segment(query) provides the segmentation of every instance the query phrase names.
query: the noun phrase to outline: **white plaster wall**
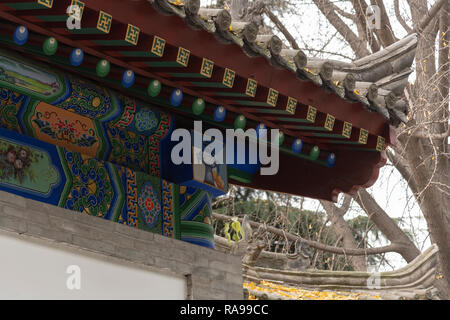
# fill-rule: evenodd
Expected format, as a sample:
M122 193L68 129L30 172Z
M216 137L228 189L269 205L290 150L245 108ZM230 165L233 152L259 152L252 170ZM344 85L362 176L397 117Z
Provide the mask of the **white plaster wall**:
M67 246L55 245L45 241L16 235L8 232L0 231L0 299L100 299L104 300L123 299L186 299L186 279L182 276L175 276L154 271L121 260L103 256ZM69 278L73 281L74 273L68 274L66 269L73 264L80 267L80 289L68 289L67 282Z

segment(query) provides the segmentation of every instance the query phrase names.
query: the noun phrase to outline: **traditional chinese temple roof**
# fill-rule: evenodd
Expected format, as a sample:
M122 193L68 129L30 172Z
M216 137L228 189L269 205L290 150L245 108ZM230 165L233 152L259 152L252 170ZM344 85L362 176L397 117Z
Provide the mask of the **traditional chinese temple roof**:
M385 147L396 142L395 127L406 120L406 104L397 98L405 87L417 44L416 35L410 35L397 43L368 57L349 63L330 60L308 59L302 51L287 49L276 35L258 35L258 27L253 23L233 21L227 10L200 8L200 0L186 0L182 3L163 0L17 0L0 0L0 43L4 46L116 89L157 106L179 118L178 122L187 125L196 119L220 129L233 128L238 117L245 117L245 128L254 128L261 122L269 128L279 128L285 136L280 146L280 170L276 176L249 175L244 172L231 171L229 182L257 188L336 201L339 192L354 193L359 187L368 187L376 181L380 167L386 163ZM67 30L67 9L69 5L78 5L81 9L81 29ZM30 33L27 43L19 47L11 38L17 26L26 26ZM42 49L42 43L51 36L58 42L58 50L49 56ZM81 66L74 67L69 58L74 48L79 48L86 54ZM96 71L98 62L103 58L110 62L111 69L107 77L100 77ZM150 96L147 89L153 78L161 82L163 91L157 96ZM169 102L174 89L180 89L184 95L180 106L175 107ZM136 76L133 86L125 88L122 81L124 73L131 69ZM206 109L194 113L192 106L199 97L206 102ZM215 120L214 113L219 105L226 109L226 118L222 121ZM290 146L300 138L304 146L301 152L294 152ZM337 159L335 166L326 165L330 154Z

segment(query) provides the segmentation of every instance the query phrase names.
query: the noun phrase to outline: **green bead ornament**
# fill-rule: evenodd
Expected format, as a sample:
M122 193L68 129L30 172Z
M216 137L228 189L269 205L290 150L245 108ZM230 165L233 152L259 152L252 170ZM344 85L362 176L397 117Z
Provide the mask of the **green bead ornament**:
M195 115L199 115L202 114L205 108L205 103L203 99L199 98L193 102L192 107L193 112Z
M285 137L284 133L280 131L279 133L278 140L278 145L281 146L283 144Z
M110 70L110 62L104 59L98 62L96 68L96 72L99 77L105 77L109 74Z
M311 150L310 153L310 157L312 160L316 160L318 159L320 154L320 150L318 146L314 146Z
M46 39L43 44L43 50L46 55L50 56L55 54L58 48L58 44L57 40L53 37L50 37Z
M245 116L241 115L240 115L236 117L234 124L234 128L236 129L240 129L244 130L246 126L246 120Z
M154 81L151 81L147 89L148 95L152 97L156 97L160 94L162 87L161 82L157 80L152 80Z

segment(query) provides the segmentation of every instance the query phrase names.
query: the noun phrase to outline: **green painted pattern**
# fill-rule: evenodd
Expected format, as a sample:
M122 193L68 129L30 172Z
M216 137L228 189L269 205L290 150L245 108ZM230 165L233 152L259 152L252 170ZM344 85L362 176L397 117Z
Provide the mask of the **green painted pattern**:
M217 82L190 82L194 85L198 87L213 88L227 88L226 86L221 83Z
M151 62L146 62L146 64L152 67L157 68L166 68L171 67L176 68L180 68L184 67L176 62L170 61L153 61Z
M242 100L235 100L234 102L241 105L248 106L258 106L273 107L271 106L265 102L260 101ZM287 112L284 113L288 114Z
M102 46L132 46L134 45L124 40L91 40L95 43Z
M187 236L196 237L200 237L208 239L213 239L214 237L214 230L212 226L208 224L203 223L194 221L181 221L181 237L189 237Z
M169 75L175 78L202 78L206 79L208 78L204 76L199 73L169 73Z
M66 22L68 18L68 16L66 15L39 15L35 17L43 21L50 22Z
M309 123L311 122L306 119L301 119L290 117L276 117L276 119L282 121L287 122L304 123Z
M284 110L272 109L261 109L259 108L254 110L258 112L258 113L269 114L288 114L290 113Z
M16 2L4 3L4 5L8 6L14 9L15 10L29 10L44 9L48 9L48 8L34 1L35 2Z
M331 134L325 133L313 133L314 136L324 138L332 138L343 139L347 139L347 138L339 134L333 134L329 133Z

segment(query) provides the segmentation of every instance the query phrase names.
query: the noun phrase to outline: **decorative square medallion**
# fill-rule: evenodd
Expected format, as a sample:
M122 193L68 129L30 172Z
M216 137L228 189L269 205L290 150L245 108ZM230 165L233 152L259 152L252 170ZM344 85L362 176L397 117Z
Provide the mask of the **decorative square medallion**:
M179 48L177 57L176 62L184 67L187 67L189 62L190 55L190 51L184 48L180 47Z
M151 53L159 57L161 57L164 55L164 51L166 42L165 40L157 36L154 36L154 39L152 44Z
M384 151L386 147L385 138L380 136L378 136L377 141L376 150L380 152Z
M309 106L308 105L308 109L306 119L311 122L314 123L316 119L317 109L315 107Z
M70 15L74 17L75 19L80 21L82 18L85 6L85 3L81 1L77 0L72 0L71 3L72 9L74 9Z
M291 114L295 114L297 104L297 100L293 98L289 97L288 100L286 108L286 111Z
M205 58L203 58L200 74L208 78L211 78L213 71L214 66L214 62Z
M53 0L39 0L37 1L39 5L40 4L48 8L52 8L53 4Z
M270 88L269 91L267 99L267 104L269 104L271 106L275 107L277 103L278 97L279 94L277 90Z
M139 37L140 29L137 27L130 24L128 24L127 30L126 32L125 41L134 45L137 45Z
M324 126L327 130L332 131L334 127L335 119L335 117L329 114L327 114L326 120Z
M246 90L246 95L247 95L251 97L255 97L256 95L257 85L257 81L256 81L252 79L248 79Z
M223 85L229 88L232 88L234 84L235 77L235 73L233 70L226 68L224 73L223 82L222 80Z
M369 136L368 130L362 129L360 129L359 142L361 144L367 144L368 138L368 134Z
M105 33L109 33L111 28L112 20L112 16L106 12L100 11L98 20L97 25L97 29Z
M347 138L350 138L351 136L352 128L352 124L348 122L344 122L342 133L342 137L343 136Z

